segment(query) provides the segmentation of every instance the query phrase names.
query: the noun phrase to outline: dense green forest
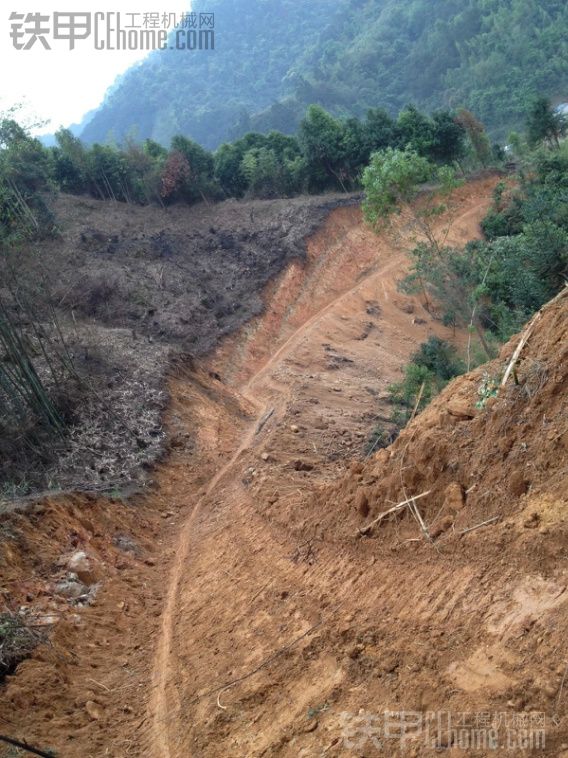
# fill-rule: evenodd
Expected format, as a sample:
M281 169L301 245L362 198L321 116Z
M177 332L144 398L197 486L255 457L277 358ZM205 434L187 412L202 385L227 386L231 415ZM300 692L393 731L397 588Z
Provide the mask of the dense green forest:
M141 143L129 138L120 145L87 144L64 128L55 133L56 146L46 147L13 119L0 119L0 244L52 234L56 225L45 199L55 191L135 204L159 204L213 202L225 199L290 197L301 193L344 192L366 188L365 176L378 155L412 153L421 163L420 173L438 182L435 172L451 166L461 175L476 169L502 165L508 158L503 148L491 143L482 123L469 110L438 110L429 115L409 105L393 119L385 109L371 108L363 119L335 117L318 105L310 105L306 111L295 134L250 132L235 141L225 143L213 152L182 135L174 136L168 148L149 138ZM526 105L526 139L513 134L517 154L543 145L559 148L566 133L566 121L544 97ZM498 215L486 223L488 236L500 223Z
M176 134L182 134L211 149L251 131L294 133L308 104L319 104L336 116L363 116L370 107L384 107L392 116L411 102L426 110L464 107L476 113L495 139L504 139L510 129L521 127L526 100L540 93L558 100L568 99L568 5L561 0L324 0L206 0L198 0L195 7L216 13L216 49L212 51L164 51L155 53L119 79L84 130L83 137L88 142L124 139L129 134L166 143Z
M234 129L239 122L246 124L248 115L267 107L281 96L286 78L291 66L305 51L315 44L334 6L332 0L311 0L307 4L295 0L197 0L191 4L193 11L215 12L215 51L198 50L194 51L166 50L152 53L147 59L120 78L108 94L104 104L84 130L81 136L87 141L106 141L109 135L118 140L130 135L166 143L176 134L183 134L211 149L236 135ZM291 121L272 126L288 132L293 131L298 122ZM238 136L249 130L243 126Z
M350 0L344 13L327 31L319 49L307 57L307 81L311 91L309 101L358 113L371 100L395 111L411 101L427 108L464 106L476 113L492 132L501 137L523 121L523 106L528 98L538 93L563 97L568 85L567 55L568 7L560 0L456 0L377 2Z

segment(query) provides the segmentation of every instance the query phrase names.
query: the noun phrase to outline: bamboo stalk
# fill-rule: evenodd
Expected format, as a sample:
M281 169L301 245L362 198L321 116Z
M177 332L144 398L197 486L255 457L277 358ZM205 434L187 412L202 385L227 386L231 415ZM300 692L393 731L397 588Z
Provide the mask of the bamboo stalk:
M401 502L379 515L378 517L361 529L358 529L355 536L364 535L375 525L381 521L387 516L404 508L415 501L423 498L432 493L430 490L405 500Z
M463 535L482 527L494 523L500 519L499 515L496 516L481 523L466 529L460 532L460 535Z

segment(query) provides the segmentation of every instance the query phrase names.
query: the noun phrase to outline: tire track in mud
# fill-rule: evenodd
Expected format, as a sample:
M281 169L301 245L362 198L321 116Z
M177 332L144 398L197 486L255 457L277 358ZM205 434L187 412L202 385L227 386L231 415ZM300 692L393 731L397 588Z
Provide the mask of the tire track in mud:
M204 493L198 499L181 529L175 548L175 557L168 580L168 588L161 623L161 630L153 660L151 694L148 706L150 725L149 739L154 758L179 758L178 754L172 752L170 733L171 723L179 711L169 701L168 685L173 675L171 662L177 606L183 573L190 564L193 532L205 501L213 495L219 485L230 475L242 455L255 441L259 424L269 410L275 408L274 417L278 419L286 405L286 395L282 395L282 387L271 381L268 376L278 365L282 365L290 354L323 319L374 279L384 288L383 277L404 264L407 258L404 253L395 254L384 266L378 265L364 275L354 286L340 294L297 328L254 374L237 391L243 399L256 408L256 416L244 431L241 442L230 458L211 479ZM484 201L471 206L454 221L455 228L463 221L479 220L488 203ZM278 398L274 399L274 393L281 393Z
M191 542L191 532L203 503L214 491L217 486L235 465L241 455L252 443L257 433L258 426L270 408L270 402L260 403L255 393L256 384L279 362L283 361L299 342L321 319L346 298L358 291L370 278L383 275L404 261L402 254L377 271L371 272L353 287L340 295L296 330L254 376L246 383L241 392L244 398L259 409L254 420L247 430L242 442L228 462L215 475L210 482L204 495L198 500L182 528L176 550L176 557L169 581L169 587L162 620L161 633L154 662L152 681L152 696L150 702L150 710L152 714L152 732L156 753L167 758L171 756L167 734L168 710L166 691L169 670L168 659L171 645L175 613L175 607L182 573L187 563Z

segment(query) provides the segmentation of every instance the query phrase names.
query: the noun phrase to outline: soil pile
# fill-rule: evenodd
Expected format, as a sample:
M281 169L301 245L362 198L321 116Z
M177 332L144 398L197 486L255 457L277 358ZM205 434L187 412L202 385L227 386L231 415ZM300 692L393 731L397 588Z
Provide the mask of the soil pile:
M556 300L546 306L523 332L503 347L498 358L474 371L453 381L437 399L404 430L394 444L363 463L354 462L348 475L319 494L315 505L318 515L324 514L325 529L348 536L398 503L427 492L416 504L432 537L452 540L465 530L488 519L526 518L525 526L550 532L547 544L556 544L566 518L566 457L568 449L568 412L566 408L566 392L568 384L568 293L566 289ZM405 527L417 530L411 507L403 507L371 528L366 534L381 541L386 530ZM501 386L502 378L520 342L528 337L505 386Z

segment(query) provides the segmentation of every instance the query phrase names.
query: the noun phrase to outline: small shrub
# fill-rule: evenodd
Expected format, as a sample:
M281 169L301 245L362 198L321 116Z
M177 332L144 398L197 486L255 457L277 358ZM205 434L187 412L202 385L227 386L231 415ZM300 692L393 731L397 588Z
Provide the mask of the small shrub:
M464 363L459 358L455 347L446 341L432 335L425 344L424 342L413 355L411 359L412 363L426 368L434 374L439 379L447 381L463 373L465 369Z
M377 425L373 430L369 436L365 448L365 454L368 456L374 452L387 447L394 442L398 434L398 429L390 430L385 429L382 425Z
M18 664L28 657L36 646L44 640L44 636L29 627L21 616L7 612L0 613L0 680L14 672Z
M481 384L478 389L478 393L479 399L476 404L476 408L483 409L486 405L489 399L497 396L499 388L499 380L491 375L487 372L484 372Z
M447 342L437 337L432 337L413 354L409 364L405 367L403 381L389 386L390 400L394 407L392 415L393 422L400 428L407 424L415 408L417 412L423 410L435 396L443 389L447 382L465 371L465 365L458 356L455 348Z

